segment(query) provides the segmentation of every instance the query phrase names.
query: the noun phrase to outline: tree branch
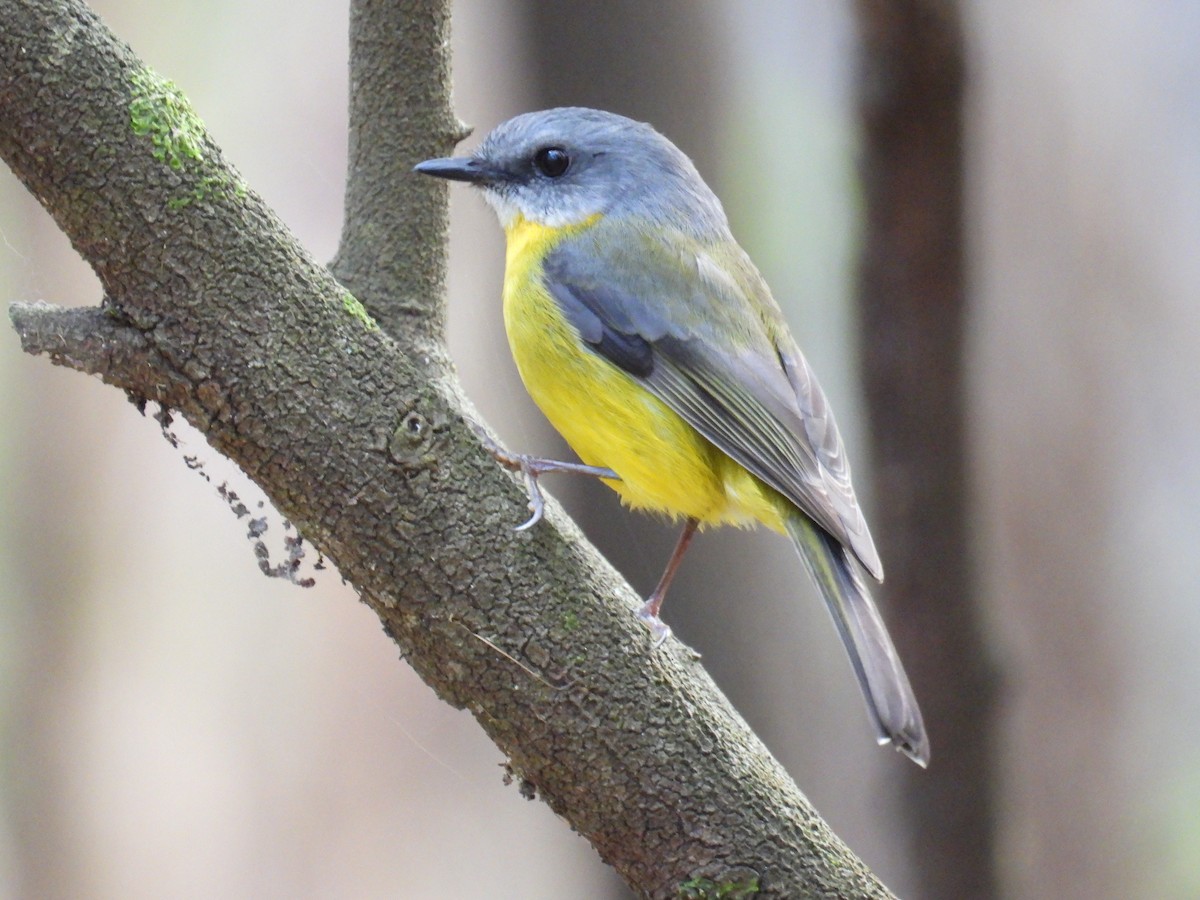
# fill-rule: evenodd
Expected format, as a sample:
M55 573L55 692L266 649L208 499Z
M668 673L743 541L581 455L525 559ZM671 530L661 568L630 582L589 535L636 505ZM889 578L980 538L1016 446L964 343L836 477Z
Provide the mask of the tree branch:
M432 180L407 177L412 166L423 159L447 155L469 132L450 107L450 6L443 0L361 0L351 5L350 102L348 172L343 233L338 253L330 268L364 303L386 332L400 340L416 338L429 345L443 344L447 185Z
M10 310L10 317L25 352L36 355L47 355L53 363L97 375L137 397L174 407L190 388L190 383L183 379L163 380L162 375L171 375L172 371L152 342L139 331L119 323L117 319L100 308L81 308L63 309L43 303L15 303Z
M26 305L11 310L24 347L180 411L221 452L235 460L359 590L416 671L449 703L469 709L508 758L511 771L573 825L645 897L748 895L886 897L887 891L832 833L690 655L675 641L651 653L648 635L631 613L638 599L552 502L545 522L526 534L513 531L526 506L522 488L483 453L465 421L473 416L440 343L444 196L407 173L412 163L462 134L446 103L445 10L441 3L388 4L364 2L355 6L354 136L346 231L336 265L392 333L383 332L355 296L312 259L226 162L178 91L145 67L77 0L0 0L0 152L99 274L108 298L103 310L65 311ZM369 116L398 119L390 125L363 122ZM360 170L379 181L355 185Z

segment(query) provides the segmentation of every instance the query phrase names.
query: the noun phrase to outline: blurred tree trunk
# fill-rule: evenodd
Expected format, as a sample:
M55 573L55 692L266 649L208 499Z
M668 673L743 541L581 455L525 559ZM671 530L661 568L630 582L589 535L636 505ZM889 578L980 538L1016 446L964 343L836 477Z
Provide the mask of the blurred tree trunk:
M963 363L963 337L966 301L963 252L963 129L964 55L960 13L954 2L860 3L856 11L862 41L859 104L863 131L861 173L867 208L859 281L863 363L881 501L878 532L889 571L885 595L896 640L925 713L934 753L929 771L907 773L903 793L921 897L931 898L994 897L997 893L993 852L996 739L993 726L994 672L982 634L969 549Z

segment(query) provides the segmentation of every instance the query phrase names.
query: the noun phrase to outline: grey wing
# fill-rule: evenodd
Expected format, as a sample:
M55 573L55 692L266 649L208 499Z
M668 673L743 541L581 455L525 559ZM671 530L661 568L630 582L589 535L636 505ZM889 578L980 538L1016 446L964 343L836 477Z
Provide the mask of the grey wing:
M765 323L733 283L715 276L713 263L697 256L690 270L676 258L658 257L643 244L636 266L613 264L596 244L580 246L567 241L545 259L546 287L589 347L634 377L722 451L787 498L849 550L877 580L882 578L882 565L853 491L849 468L837 426L821 388L799 350L787 335L772 340ZM737 333L736 347L726 336Z

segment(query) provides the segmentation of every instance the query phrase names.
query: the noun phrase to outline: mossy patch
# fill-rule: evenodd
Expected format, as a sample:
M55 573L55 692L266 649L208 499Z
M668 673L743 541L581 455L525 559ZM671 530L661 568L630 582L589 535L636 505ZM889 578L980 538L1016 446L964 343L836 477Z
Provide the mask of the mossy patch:
M200 166L204 161L205 126L185 96L175 84L147 67L136 71L131 78L130 125L135 135L149 139L153 157L181 174L195 174L196 178L185 193L168 201L168 208L178 209L218 194L228 194L240 200L247 193L244 182L215 165L206 173L199 172Z
M751 876L745 879L718 882L711 879L700 877L693 878L679 885L677 896L686 900L743 900L759 893L760 889L758 876Z
M149 68L141 68L131 77L130 121L134 134L151 139L153 156L176 170L183 170L185 166L202 160L205 126L183 94L173 82L163 78Z
M379 326L367 311L364 305L348 291L344 291L342 297L343 305L346 311L361 322L368 330L373 331L379 330Z

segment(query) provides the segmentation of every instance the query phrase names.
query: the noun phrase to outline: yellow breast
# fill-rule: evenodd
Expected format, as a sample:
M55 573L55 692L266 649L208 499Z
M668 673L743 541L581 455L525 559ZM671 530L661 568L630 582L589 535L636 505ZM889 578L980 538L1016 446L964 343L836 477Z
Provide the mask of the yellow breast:
M685 421L623 371L585 346L542 283L542 260L557 242L592 225L593 220L566 228L551 228L519 218L508 225L503 317L511 349L526 389L550 422L585 463L614 469L622 481L606 481L628 505L676 516L693 517L705 523L748 524L756 519L780 530L779 498L739 465L720 452Z

